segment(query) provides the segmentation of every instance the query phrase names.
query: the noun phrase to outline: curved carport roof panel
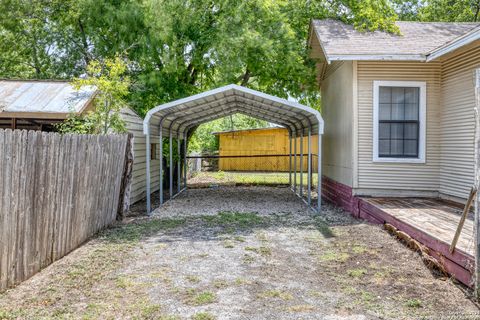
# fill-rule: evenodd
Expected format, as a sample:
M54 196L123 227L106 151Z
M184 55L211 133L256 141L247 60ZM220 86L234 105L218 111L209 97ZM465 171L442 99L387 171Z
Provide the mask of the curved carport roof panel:
M301 104L240 86L232 84L158 106L148 112L143 123L143 130L146 137L146 152L147 168L146 173L147 187L147 212L151 214L150 187L150 134L159 135L161 140L165 137L169 137L169 147L170 163L173 163L173 153L178 152L177 194L174 194L173 185L173 166L170 166L170 199L186 189L186 142L183 143L184 151L184 169L183 176L185 188L181 189L180 161L181 155L179 143L178 150L172 150L172 139L177 138L185 141L188 130L203 123L238 113L250 116L286 127L290 134L290 149L289 153L290 161L289 180L293 191L312 208L311 201L312 170L311 135L322 135L324 127L323 119L317 110ZM308 136L308 149L307 202L304 198L302 159L304 153L300 151L300 185L297 189L297 141L294 137ZM160 204L163 204L163 157L160 158ZM317 156L318 177L321 177L321 156ZM321 196L321 179L317 179L317 194ZM317 212L320 212L322 198L318 195ZM321 139L318 138L318 154L321 155ZM300 150L303 150L303 139L300 139ZM294 177L292 181L292 158L294 159L293 172ZM160 143L160 151L162 155L163 143ZM292 151L292 140L295 147Z
M168 135L171 131L174 136L183 135L186 126L200 124L206 116L218 113L220 119L227 110L240 113L248 113L254 117L258 113L258 117L267 121L285 126L293 130L302 130L305 135L309 127L313 132L322 134L324 122L320 114L317 110L298 103L232 84L158 106L148 112L144 120L144 134L158 134L161 125L164 135Z

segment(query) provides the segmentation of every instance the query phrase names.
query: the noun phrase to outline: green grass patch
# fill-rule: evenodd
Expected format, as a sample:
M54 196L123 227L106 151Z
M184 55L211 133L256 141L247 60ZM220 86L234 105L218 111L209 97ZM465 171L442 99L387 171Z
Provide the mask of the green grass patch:
M247 251L255 252L256 253L263 256L270 256L272 253L271 249L268 247L263 246L257 247L252 247L248 246L244 248Z
M351 269L347 271L347 273L350 277L359 278L366 274L367 274L367 270L362 268L358 268L360 269Z
M417 299L410 299L405 302L405 305L410 308L420 308L422 307L422 303L421 300Z
M241 229L245 229L257 226L263 225L268 222L268 219L259 215L255 213L231 212L220 212L219 214L211 216L203 216L202 218L206 224L210 227L220 227L229 230Z
M280 299L285 301L294 299L293 298L293 296L289 292L277 290L268 290L263 292L258 295L259 298L275 298Z
M338 262L345 262L350 256L348 253L344 252L327 251L320 256L320 260L322 261L329 262L337 261Z
M192 320L215 320L216 318L215 316L210 313L206 312L199 312L201 313L196 313L196 314L192 316Z
M186 290L185 294L186 296L186 300L185 302L190 305L198 306L203 305L214 303L217 299L217 297L215 293L208 291L198 292L194 289L190 289Z
M182 218L169 218L167 219L151 219L119 226L105 231L101 235L101 239L115 243L120 243L124 242L129 243L133 243L137 242L144 237L154 234L160 231L174 229L185 224L186 219Z

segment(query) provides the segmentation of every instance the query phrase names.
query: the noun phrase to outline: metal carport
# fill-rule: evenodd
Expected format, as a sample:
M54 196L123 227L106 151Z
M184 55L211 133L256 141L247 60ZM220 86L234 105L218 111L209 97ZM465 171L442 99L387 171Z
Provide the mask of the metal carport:
M321 137L324 127L323 119L317 110L304 105L240 86L232 84L158 106L148 112L143 123L143 131L146 136L146 167L147 212L151 214L150 165L150 133L158 133L159 137L160 155L163 155L163 137L169 136L169 163L173 164L173 140L175 136L178 141L178 162L177 189L175 195L173 188L173 165L170 165L169 193L171 199L186 189L187 182L186 171L186 151L188 132L193 128L203 123L234 114L239 113L267 121L287 128L290 140L289 157L289 181L293 191L312 208L311 194L312 174L312 157L311 138L312 134L318 134L318 153L317 212L321 211ZM308 136L307 200L303 198L303 136ZM160 205L164 204L163 193L163 157L160 156ZM181 164L181 146L184 150L183 189L181 185L182 172L180 172ZM299 188L297 188L297 157L300 157L300 181ZM300 155L297 154L297 138L300 138ZM294 166L292 173L292 157Z

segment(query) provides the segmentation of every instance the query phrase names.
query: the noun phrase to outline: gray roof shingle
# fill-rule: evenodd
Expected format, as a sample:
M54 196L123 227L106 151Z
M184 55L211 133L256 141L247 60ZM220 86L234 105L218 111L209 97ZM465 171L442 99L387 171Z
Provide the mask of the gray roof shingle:
M385 56L405 56L406 60L414 59L416 55L420 61L432 51L449 43L479 27L480 23L459 23L437 22L396 22L402 35L398 35L380 31L368 32L358 31L352 26L336 20L328 19L323 20L314 20L312 24L326 56L330 60L341 60L338 56L366 55Z

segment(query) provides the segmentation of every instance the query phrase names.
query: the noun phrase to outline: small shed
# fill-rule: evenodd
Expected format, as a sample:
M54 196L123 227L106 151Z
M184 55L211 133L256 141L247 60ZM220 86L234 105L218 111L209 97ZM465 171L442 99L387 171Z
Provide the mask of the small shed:
M19 129L43 131L55 131L55 124L65 120L72 113L81 114L94 109L93 101L96 91L95 87L85 86L77 91L68 81L42 80L0 80L0 128L7 129ZM143 119L130 108L121 109L121 115L126 123L127 131L133 134L134 159L132 177L132 183L130 195L130 203L134 203L146 197L145 182L146 158L145 145L145 137L143 133ZM159 188L159 149L156 144L152 144L151 163L151 189L156 192Z
M250 129L216 132L212 133L218 137L219 141L219 170L226 171L259 171L288 172L290 168L289 153L290 142L288 129L281 127L269 127L267 128ZM303 167L307 167L308 137L303 137L303 144L298 143L298 145L303 145L304 160ZM316 155L318 148L317 136L312 136L312 152ZM300 168L300 162L296 165ZM303 152L299 149L298 154Z

